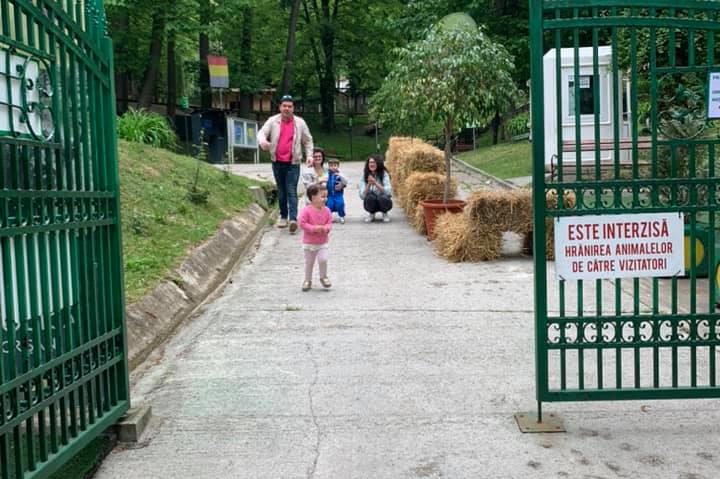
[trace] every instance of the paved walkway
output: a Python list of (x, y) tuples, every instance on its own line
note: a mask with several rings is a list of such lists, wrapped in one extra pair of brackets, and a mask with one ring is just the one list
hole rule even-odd
[[(128, 478), (458, 478), (716, 478), (720, 469), (718, 401), (691, 401), (545, 404), (545, 410), (561, 413), (568, 431), (563, 434), (520, 434), (512, 414), (535, 409), (532, 280), (532, 260), (519, 256), (478, 264), (450, 264), (433, 254), (429, 243), (410, 228), (396, 210), (391, 223), (361, 223), (361, 206), (354, 188), (347, 193), (349, 221), (332, 232), (330, 275), (334, 288), (301, 293), (302, 261), (299, 236), (289, 236), (286, 230), (268, 229), (254, 255), (243, 263), (222, 295), (189, 324), (133, 376), (133, 401), (151, 403), (155, 419), (140, 444), (112, 452), (96, 477), (101, 479)], [(351, 179), (359, 178), (360, 164), (342, 164)], [(270, 166), (244, 168), (250, 175)]]

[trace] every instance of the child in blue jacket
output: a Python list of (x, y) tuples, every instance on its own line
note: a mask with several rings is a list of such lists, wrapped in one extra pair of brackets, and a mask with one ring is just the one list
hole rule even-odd
[(328, 169), (327, 190), (328, 194), (326, 206), (334, 213), (338, 213), (340, 224), (345, 224), (345, 212), (344, 191), (348, 184), (347, 178), (342, 175), (339, 170), (339, 160), (335, 158), (328, 159)]

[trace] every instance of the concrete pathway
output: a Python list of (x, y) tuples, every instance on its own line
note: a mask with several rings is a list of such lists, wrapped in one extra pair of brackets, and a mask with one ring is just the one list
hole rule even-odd
[[(478, 264), (451, 264), (433, 254), (430, 244), (407, 225), (399, 211), (393, 211), (393, 222), (364, 224), (356, 189), (346, 192), (349, 215), (346, 225), (335, 225), (332, 235), (330, 269), (333, 289), (300, 292), (303, 265), (299, 237), (269, 227), (255, 253), (238, 268), (226, 290), (133, 376), (133, 401), (152, 404), (154, 419), (141, 444), (113, 450), (96, 477), (101, 479), (140, 478), (537, 478), (716, 478), (720, 473), (718, 401), (691, 401), (545, 404), (545, 411), (561, 413), (568, 431), (562, 434), (520, 434), (512, 414), (535, 409), (532, 280), (532, 260), (519, 256)], [(343, 164), (343, 170), (355, 181), (360, 175), (360, 164)], [(262, 172), (255, 166), (246, 167), (248, 174)]]

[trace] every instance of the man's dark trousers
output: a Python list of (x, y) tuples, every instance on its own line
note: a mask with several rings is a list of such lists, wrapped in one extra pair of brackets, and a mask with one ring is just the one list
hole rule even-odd
[(297, 194), (297, 186), (299, 178), (300, 169), (300, 165), (287, 162), (274, 161), (272, 164), (274, 176), (278, 191), (278, 197), (280, 212), (280, 217), (293, 221), (297, 221), (297, 207), (298, 203)]

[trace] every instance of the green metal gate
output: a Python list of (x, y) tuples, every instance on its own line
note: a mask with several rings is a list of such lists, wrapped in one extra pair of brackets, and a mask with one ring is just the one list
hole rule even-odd
[[(531, 0), (532, 101), (532, 135), (534, 160), (536, 348), (536, 374), (538, 413), (542, 419), (542, 401), (569, 401), (719, 397), (717, 356), (720, 339), (720, 316), (716, 310), (715, 270), (720, 256), (716, 251), (715, 229), (719, 194), (716, 160), (718, 128), (706, 115), (711, 101), (719, 102), (720, 91), (707, 91), (709, 73), (720, 69), (719, 2), (655, 0), (647, 1)], [(688, 246), (702, 241), (702, 247), (685, 249), (686, 277), (559, 280), (544, 259), (554, 226), (561, 217), (641, 213), (682, 213)], [(701, 274), (701, 262), (711, 274)]]
[(0, 0), (0, 478), (46, 477), (122, 415), (129, 406), (125, 332), (111, 41), (105, 35), (104, 9), (101, 1)]

